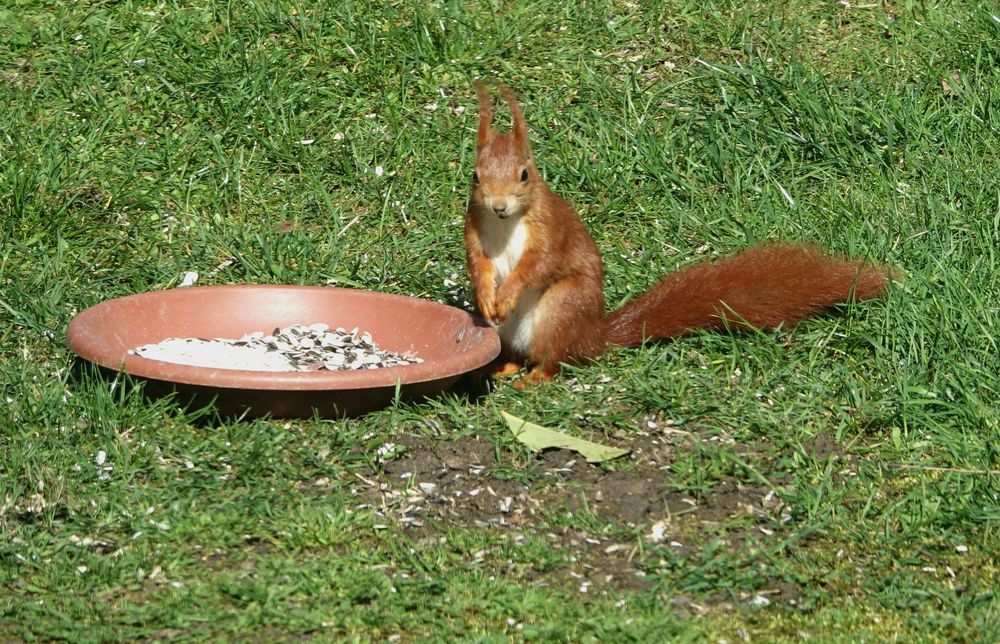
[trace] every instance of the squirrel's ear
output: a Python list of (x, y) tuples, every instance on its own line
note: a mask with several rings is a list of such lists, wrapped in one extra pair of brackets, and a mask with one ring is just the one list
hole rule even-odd
[(513, 135), (515, 145), (523, 157), (527, 159), (530, 155), (530, 146), (528, 136), (527, 127), (515, 97), (509, 87), (504, 86), (500, 86), (499, 89), (512, 114), (513, 122)]
[(491, 101), (486, 86), (480, 81), (476, 81), (475, 85), (477, 93), (480, 108), (477, 138), (477, 144), (480, 149), (485, 146), (490, 136), (491, 108)]

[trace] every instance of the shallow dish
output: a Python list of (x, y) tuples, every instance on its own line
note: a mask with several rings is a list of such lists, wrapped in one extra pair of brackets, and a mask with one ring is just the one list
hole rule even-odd
[[(120, 371), (146, 381), (145, 392), (152, 397), (175, 393), (195, 405), (213, 401), (221, 414), (284, 417), (357, 415), (386, 406), (397, 396), (410, 401), (450, 389), (460, 377), (489, 363), (500, 353), (499, 336), (484, 321), (460, 309), (416, 298), (353, 289), (280, 285), (232, 285), (180, 288), (139, 294), (102, 302), (80, 313), (71, 321), (67, 333), (70, 350), (107, 370)], [(198, 367), (152, 360), (128, 353), (130, 349), (172, 338), (238, 338), (250, 332), (317, 322), (348, 329), (356, 327), (371, 334), (378, 347), (401, 353), (411, 352), (425, 361), (419, 364), (353, 371), (270, 372)]]

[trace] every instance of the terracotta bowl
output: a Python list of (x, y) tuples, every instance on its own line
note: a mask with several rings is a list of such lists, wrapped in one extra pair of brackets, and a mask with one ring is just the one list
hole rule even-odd
[[(461, 375), (486, 365), (500, 353), (499, 335), (481, 320), (460, 309), (415, 298), (352, 289), (278, 285), (237, 285), (182, 288), (144, 293), (103, 302), (78, 314), (68, 326), (68, 340), (71, 351), (109, 371), (122, 371), (145, 382), (145, 393), (153, 397), (175, 393), (187, 403), (206, 404), (213, 401), (221, 414), (284, 417), (359, 415), (388, 405), (398, 393), (403, 401), (435, 395), (452, 387)], [(270, 332), (276, 327), (317, 323), (371, 332), (378, 347), (398, 352), (412, 352), (425, 362), (405, 366), (353, 371), (275, 372), (221, 369), (174, 364), (128, 354), (129, 349), (171, 338), (238, 338), (252, 331)]]

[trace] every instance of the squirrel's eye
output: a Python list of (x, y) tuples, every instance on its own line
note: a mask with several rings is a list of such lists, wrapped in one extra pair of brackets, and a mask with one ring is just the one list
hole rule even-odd
[(474, 184), (479, 184), (480, 180), (479, 176), (477, 171), (474, 171), (472, 176), (472, 180)]
[(528, 178), (528, 172), (526, 168), (523, 168), (520, 176), (520, 180), (522, 183), (527, 182)]

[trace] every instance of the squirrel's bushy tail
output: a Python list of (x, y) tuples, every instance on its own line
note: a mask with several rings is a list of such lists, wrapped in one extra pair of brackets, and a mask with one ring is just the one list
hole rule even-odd
[(643, 295), (626, 303), (608, 316), (607, 338), (609, 343), (622, 346), (637, 346), (645, 339), (660, 339), (680, 336), (700, 329), (749, 328), (772, 329), (791, 326), (838, 303), (877, 297), (885, 292), (893, 275), (891, 271), (867, 262), (830, 257), (815, 247), (802, 244), (770, 244), (752, 247), (736, 255), (716, 262), (696, 265), (667, 276)]

